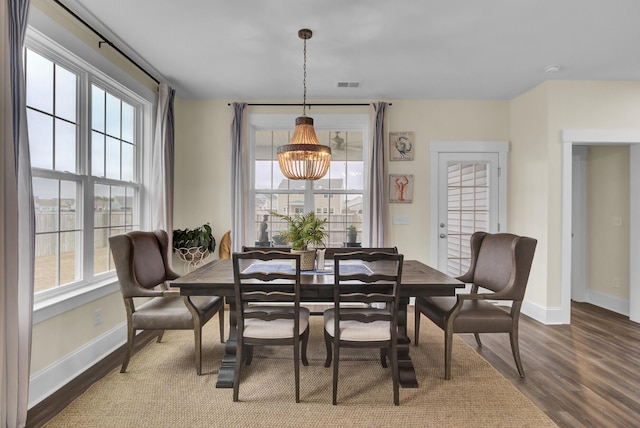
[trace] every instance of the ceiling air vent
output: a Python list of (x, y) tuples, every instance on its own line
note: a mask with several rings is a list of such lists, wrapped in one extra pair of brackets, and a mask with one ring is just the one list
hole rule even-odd
[(359, 82), (338, 82), (337, 87), (342, 88), (359, 88), (361, 85), (361, 83)]

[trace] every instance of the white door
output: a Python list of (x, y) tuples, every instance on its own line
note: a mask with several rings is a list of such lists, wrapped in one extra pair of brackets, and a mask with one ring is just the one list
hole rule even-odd
[(500, 232), (500, 218), (499, 212), (500, 179), (499, 153), (440, 153), (438, 157), (438, 206), (436, 234), (438, 241), (437, 250), (438, 269), (452, 276), (458, 276), (467, 272), (470, 262), (470, 237), (475, 231)]

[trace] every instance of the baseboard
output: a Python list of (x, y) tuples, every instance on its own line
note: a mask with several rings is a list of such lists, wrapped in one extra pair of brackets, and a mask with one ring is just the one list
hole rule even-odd
[(551, 325), (567, 324), (564, 313), (560, 307), (551, 308), (547, 307), (544, 307), (525, 299), (521, 308), (521, 313), (530, 317), (544, 324)]
[(589, 303), (620, 314), (622, 315), (629, 316), (629, 312), (630, 304), (628, 300), (624, 300), (618, 297), (613, 296), (603, 293), (587, 289), (587, 302)]
[(126, 323), (123, 323), (108, 331), (54, 363), (30, 376), (29, 393), (29, 409), (65, 385), (119, 347), (123, 345), (126, 337)]
[[(122, 364), (126, 348), (123, 339), (122, 326), (118, 326), (72, 354), (31, 376), (29, 396), (29, 406), (26, 428), (36, 428), (41, 426), (61, 411), (76, 398), (83, 393), (95, 382)], [(157, 337), (158, 331), (143, 331), (137, 335), (134, 347), (133, 354)], [(126, 338), (126, 325), (124, 334)]]

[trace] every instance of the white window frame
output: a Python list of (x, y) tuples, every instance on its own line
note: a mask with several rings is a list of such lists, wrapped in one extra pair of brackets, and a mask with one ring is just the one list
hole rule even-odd
[[(83, 231), (83, 248), (93, 248), (93, 191), (89, 191), (95, 183), (120, 185), (124, 182), (89, 176), (90, 155), (86, 142), (90, 141), (90, 86), (94, 84), (133, 106), (136, 112), (135, 122), (136, 126), (136, 181), (125, 184), (136, 188), (138, 220), (134, 221), (141, 229), (148, 226), (149, 201), (146, 187), (149, 183), (150, 159), (152, 139), (152, 113), (155, 101), (119, 82), (118, 78), (108, 75), (70, 51), (33, 28), (29, 27), (26, 35), (25, 46), (42, 56), (77, 74), (79, 79), (77, 94), (78, 116), (78, 137), (83, 143), (78, 144), (77, 161), (77, 173), (40, 170), (38, 176), (61, 179), (70, 179), (83, 185), (82, 193), (77, 202), (83, 209), (82, 227)], [(34, 311), (33, 320), (35, 324), (110, 294), (119, 290), (115, 269), (93, 276), (93, 258), (83, 254), (81, 268), (84, 273), (79, 281), (40, 292), (34, 296)], [(129, 81), (122, 72), (122, 81)]]
[[(368, 186), (369, 182), (370, 146), (370, 117), (366, 114), (315, 114), (311, 116), (314, 121), (314, 129), (330, 131), (336, 130), (355, 131), (362, 132), (363, 138), (363, 207), (368, 207), (369, 191)], [(264, 130), (293, 130), (295, 126), (295, 120), (300, 114), (249, 114), (248, 127), (249, 157), (250, 161), (249, 188), (249, 198), (247, 210), (248, 215), (255, 213), (255, 197), (257, 193), (255, 187), (255, 136), (257, 131)], [(315, 211), (313, 204), (314, 194), (319, 192), (313, 190), (311, 186), (307, 185), (304, 190), (305, 203), (304, 212)], [(247, 237), (256, 236), (255, 222), (248, 221)], [(331, 194), (347, 194), (349, 190), (335, 190), (323, 189), (322, 193)], [(282, 191), (282, 193), (300, 193), (300, 191)], [(360, 190), (350, 192), (360, 194)], [(370, 218), (366, 213), (363, 218)]]

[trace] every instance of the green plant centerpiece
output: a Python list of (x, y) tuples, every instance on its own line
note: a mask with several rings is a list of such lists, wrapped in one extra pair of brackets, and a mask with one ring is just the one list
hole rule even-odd
[(290, 243), (293, 251), (301, 254), (301, 270), (313, 270), (314, 266), (316, 248), (326, 247), (325, 241), (328, 236), (326, 231), (327, 219), (322, 219), (317, 217), (314, 212), (303, 214), (297, 213), (291, 216), (276, 213), (272, 212), (271, 214), (276, 217), (285, 220), (288, 226), (287, 230), (281, 233), (285, 240)]
[(216, 245), (216, 241), (212, 233), (212, 227), (207, 223), (199, 227), (192, 229), (188, 228), (182, 229), (175, 229), (173, 232), (173, 248), (178, 254), (181, 260), (188, 264), (189, 267), (194, 267), (208, 258), (215, 249)]

